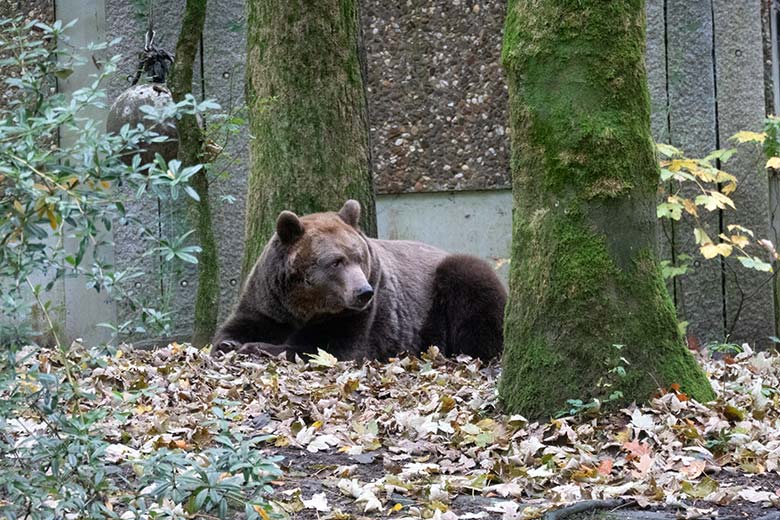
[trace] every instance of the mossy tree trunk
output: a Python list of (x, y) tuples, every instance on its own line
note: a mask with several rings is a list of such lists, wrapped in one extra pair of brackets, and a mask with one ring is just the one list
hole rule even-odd
[(356, 0), (322, 0), (315, 2), (299, 0), (248, 0), (248, 26), (246, 89), (251, 135), (250, 148), (251, 166), (248, 186), (243, 274), (248, 272), (273, 232), (276, 218), (281, 210), (287, 209), (300, 214), (322, 211), (337, 211), (348, 198), (357, 199), (363, 207), (361, 226), (368, 235), (376, 236), (375, 206), (371, 171), (366, 94), (359, 46), (360, 30)]
[[(657, 265), (655, 250), (655, 196), (660, 173), (650, 132), (650, 107), (644, 63), (645, 23), (644, 0), (509, 0), (502, 58), (509, 82), (514, 210), (509, 302), (506, 310), (504, 368), (499, 391), (508, 410), (536, 417), (550, 415), (564, 408), (568, 399), (607, 399), (616, 390), (623, 393), (619, 402), (645, 401), (659, 389), (676, 383), (689, 395), (704, 401), (713, 398), (712, 388), (678, 333), (675, 312)], [(625, 376), (611, 369), (624, 366)]]
[[(196, 295), (194, 325), (192, 343), (197, 346), (203, 346), (209, 343), (216, 329), (219, 307), (219, 271), (217, 246), (213, 230), (212, 215), (209, 196), (209, 183), (205, 167), (192, 177), (192, 184), (200, 200), (193, 203), (193, 213), (196, 232), (201, 250), (198, 266), (198, 286)], [(204, 26), (207, 0), (187, 0), (181, 28), (176, 48), (176, 57), (171, 75), (168, 82), (174, 102), (180, 102), (192, 91), (193, 65), (198, 49)], [(203, 133), (194, 115), (185, 115), (177, 123), (179, 138), (179, 146), (178, 157), (184, 166), (192, 166), (203, 162)]]

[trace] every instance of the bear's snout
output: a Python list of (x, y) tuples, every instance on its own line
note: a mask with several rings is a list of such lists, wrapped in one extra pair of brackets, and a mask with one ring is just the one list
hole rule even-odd
[(356, 290), (355, 295), (355, 301), (358, 305), (362, 307), (368, 304), (371, 300), (374, 294), (373, 288), (368, 283), (362, 287)]

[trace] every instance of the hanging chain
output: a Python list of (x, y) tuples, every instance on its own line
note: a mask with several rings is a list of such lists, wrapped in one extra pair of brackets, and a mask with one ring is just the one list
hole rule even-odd
[(174, 55), (161, 48), (157, 47), (155, 41), (153, 0), (149, 0), (148, 27), (145, 36), (145, 42), (137, 70), (131, 85), (136, 85), (140, 79), (142, 74), (153, 83), (164, 84), (167, 75), (174, 60)]

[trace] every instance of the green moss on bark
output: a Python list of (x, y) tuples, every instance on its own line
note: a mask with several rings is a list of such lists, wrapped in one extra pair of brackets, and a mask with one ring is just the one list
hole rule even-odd
[[(216, 330), (219, 307), (219, 273), (217, 243), (214, 235), (209, 193), (209, 183), (205, 167), (193, 177), (192, 186), (198, 194), (200, 201), (190, 203), (196, 232), (201, 251), (198, 266), (198, 286), (196, 294), (193, 334), (191, 341), (195, 346), (203, 346), (208, 344)], [(193, 65), (197, 52), (205, 20), (207, 0), (187, 0), (182, 25), (176, 47), (176, 59), (169, 83), (173, 100), (179, 102), (192, 92)], [(202, 162), (203, 134), (195, 116), (191, 114), (182, 117), (177, 123), (179, 142), (178, 158), (184, 166), (192, 166)]]
[(243, 274), (248, 272), (273, 232), (276, 217), (281, 210), (288, 209), (300, 214), (338, 210), (347, 198), (359, 199), (363, 207), (361, 226), (369, 235), (376, 236), (375, 207), (368, 135), (367, 105), (360, 62), (358, 6), (356, 0), (328, 0), (312, 3), (299, 0), (248, 0), (248, 55), (246, 83), (252, 137), (250, 148), (252, 162), (248, 187), (246, 233)]
[[(675, 313), (655, 260), (655, 194), (659, 173), (650, 132), (649, 103), (644, 65), (644, 5), (643, 1), (605, 2), (598, 0), (514, 0), (509, 2), (503, 54), (510, 90), (511, 157), (514, 203), (512, 263), (510, 269), (510, 296), (506, 314), (504, 368), (499, 392), (510, 411), (543, 417), (563, 408), (567, 399), (605, 398), (616, 389), (624, 394), (623, 402), (647, 399), (660, 387), (677, 383), (691, 395), (703, 401), (714, 397), (708, 381), (684, 345), (677, 327)], [(622, 364), (621, 355), (630, 363), (623, 379), (610, 374), (610, 369)]]

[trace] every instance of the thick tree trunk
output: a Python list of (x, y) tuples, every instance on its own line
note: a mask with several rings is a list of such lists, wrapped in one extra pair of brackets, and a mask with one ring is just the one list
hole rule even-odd
[[(219, 274), (217, 245), (213, 230), (207, 173), (205, 167), (192, 178), (192, 184), (198, 195), (200, 200), (193, 203), (195, 229), (201, 249), (198, 266), (198, 286), (196, 295), (194, 325), (192, 343), (197, 346), (203, 346), (209, 343), (216, 329), (219, 307)], [(187, 0), (181, 29), (176, 48), (176, 58), (169, 83), (174, 101), (179, 102), (192, 92), (193, 64), (196, 56), (204, 25), (207, 0)], [(179, 147), (178, 157), (184, 166), (191, 166), (203, 162), (203, 133), (194, 115), (185, 115), (178, 121)]]
[[(683, 342), (677, 326), (674, 310), (655, 258), (655, 194), (660, 176), (650, 131), (650, 107), (644, 63), (645, 33), (644, 0), (510, 0), (504, 38), (503, 60), (509, 82), (514, 206), (510, 295), (506, 313), (504, 367), (499, 393), (509, 410), (536, 417), (551, 414), (564, 408), (567, 399), (606, 399), (617, 389), (624, 395), (619, 402), (644, 401), (659, 389), (678, 383), (687, 394), (705, 402), (714, 396), (710, 384)], [(625, 367), (625, 376), (612, 368)]]
[(247, 197), (246, 236), (243, 271), (246, 275), (273, 232), (275, 220), (281, 210), (288, 209), (300, 214), (338, 210), (348, 198), (358, 199), (363, 207), (361, 226), (369, 236), (376, 236), (375, 206), (370, 161), (366, 96), (359, 49), (360, 34), (356, 0), (324, 0), (313, 2), (298, 0), (248, 0), (248, 47), (246, 89), (252, 138), (250, 142), (251, 166)]

